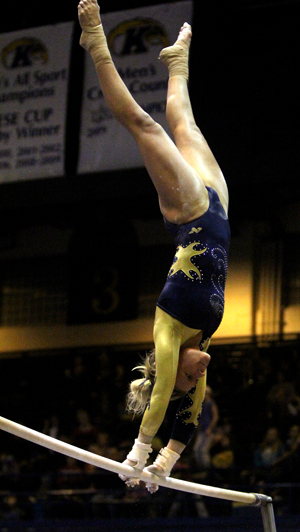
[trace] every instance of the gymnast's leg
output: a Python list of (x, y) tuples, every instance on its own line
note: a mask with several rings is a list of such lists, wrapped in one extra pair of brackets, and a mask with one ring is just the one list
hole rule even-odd
[(162, 214), (170, 221), (176, 223), (184, 223), (201, 215), (207, 209), (208, 198), (204, 183), (197, 171), (182, 155), (174, 143), (159, 124), (154, 121), (135, 101), (120, 77), (113, 63), (109, 52), (100, 18), (98, 5), (96, 0), (80, 0), (78, 7), (79, 20), (82, 28), (81, 45), (90, 52), (107, 105), (115, 117), (133, 136), (136, 141), (148, 172), (158, 193)]
[(160, 56), (161, 61), (166, 65), (169, 71), (169, 76), (166, 114), (169, 125), (177, 147), (184, 158), (195, 170), (204, 182), (206, 186), (210, 186), (216, 190), (223, 205), (227, 213), (228, 203), (228, 194), (226, 182), (217, 162), (214, 157), (204, 137), (196, 124), (190, 100), (188, 89), (189, 67), (188, 69), (189, 54), (189, 50), (192, 34), (190, 25), (186, 23), (182, 26), (177, 40), (174, 45), (166, 48), (161, 51)]

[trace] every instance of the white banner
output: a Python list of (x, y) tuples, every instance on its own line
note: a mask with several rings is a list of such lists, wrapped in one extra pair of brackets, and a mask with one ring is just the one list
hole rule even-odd
[(68, 80), (73, 27), (73, 22), (29, 29), (0, 35), (0, 181), (4, 182), (54, 176), (60, 176), (64, 174), (65, 125), (66, 117)]
[[(157, 59), (161, 49), (175, 42), (180, 28), (185, 21), (191, 22), (192, 16), (192, 1), (182, 1), (173, 3), (156, 5), (118, 12), (103, 14), (101, 18), (113, 60), (123, 80), (138, 103), (158, 122), (168, 130), (165, 117), (166, 97), (168, 74), (166, 67)], [(106, 105), (97, 78), (94, 66), (89, 54), (86, 54), (83, 102), (82, 108), (78, 173), (84, 173), (138, 167), (143, 165), (141, 157), (134, 141), (129, 133), (113, 118)]]

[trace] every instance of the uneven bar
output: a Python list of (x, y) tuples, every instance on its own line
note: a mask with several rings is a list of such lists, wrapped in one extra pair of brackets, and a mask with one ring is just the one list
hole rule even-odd
[[(134, 477), (134, 468), (84, 450), (41, 433), (9, 420), (0, 416), (0, 429), (4, 431), (49, 449), (100, 468), (103, 468), (112, 472), (130, 477)], [(272, 502), (271, 498), (265, 495), (251, 493), (247, 493), (214, 487), (207, 486), (177, 479), (171, 477), (165, 478), (154, 475), (147, 472), (143, 472), (141, 478), (144, 482), (153, 483), (169, 488), (195, 494), (222, 499), (228, 500), (245, 504), (261, 506)]]

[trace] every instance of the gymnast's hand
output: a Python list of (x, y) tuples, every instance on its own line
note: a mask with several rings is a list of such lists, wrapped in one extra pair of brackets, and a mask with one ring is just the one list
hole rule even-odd
[(142, 443), (137, 438), (131, 450), (123, 464), (133, 467), (134, 473), (132, 477), (128, 477), (120, 474), (119, 478), (125, 482), (128, 487), (136, 487), (139, 483), (139, 478), (147, 462), (149, 455), (152, 451), (151, 444)]
[[(145, 471), (156, 475), (162, 477), (168, 477), (170, 474), (173, 467), (181, 455), (172, 450), (167, 447), (161, 449), (154, 463), (148, 467), (145, 468)], [(159, 488), (158, 484), (147, 482), (146, 487), (151, 494), (155, 493)]]

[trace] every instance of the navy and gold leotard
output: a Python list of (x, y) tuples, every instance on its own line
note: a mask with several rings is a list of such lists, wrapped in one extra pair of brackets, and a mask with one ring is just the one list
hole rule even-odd
[[(166, 313), (180, 322), (185, 326), (203, 332), (200, 347), (211, 337), (221, 323), (224, 310), (224, 292), (227, 273), (228, 250), (230, 239), (230, 229), (227, 216), (214, 189), (207, 187), (209, 197), (209, 208), (200, 218), (186, 224), (176, 225), (166, 222), (166, 226), (175, 237), (177, 248), (173, 263), (169, 271), (165, 285), (159, 297), (157, 305)], [(179, 353), (174, 341), (176, 337), (176, 324), (174, 328), (162, 319), (155, 321), (154, 332), (156, 337), (156, 380), (140, 428), (141, 432), (149, 436), (155, 435), (163, 420), (175, 383)], [(180, 402), (175, 418), (171, 434), (172, 438), (185, 444), (189, 442), (197, 426), (205, 393), (206, 375), (199, 379), (197, 385), (186, 394)], [(170, 333), (173, 341), (169, 338)]]
[(177, 247), (173, 263), (168, 274), (165, 285), (159, 297), (157, 304), (161, 309), (186, 326), (195, 329), (203, 330), (202, 343), (216, 331), (222, 320), (224, 309), (224, 291), (227, 274), (228, 256), (230, 237), (230, 228), (227, 216), (215, 190), (206, 186), (209, 196), (209, 208), (202, 216), (195, 220), (186, 224), (178, 225), (165, 221), (167, 229), (174, 235)]

